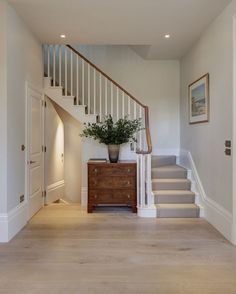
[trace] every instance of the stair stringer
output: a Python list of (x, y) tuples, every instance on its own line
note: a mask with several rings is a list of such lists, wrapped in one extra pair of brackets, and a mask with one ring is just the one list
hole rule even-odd
[(74, 105), (74, 96), (64, 96), (63, 93), (63, 88), (61, 87), (54, 87), (50, 86), (51, 84), (51, 78), (44, 78), (44, 94), (47, 96), (56, 103), (62, 108), (70, 114), (70, 115), (81, 123), (95, 123), (97, 120), (97, 115), (95, 114), (87, 114), (85, 113), (86, 107), (86, 105)]

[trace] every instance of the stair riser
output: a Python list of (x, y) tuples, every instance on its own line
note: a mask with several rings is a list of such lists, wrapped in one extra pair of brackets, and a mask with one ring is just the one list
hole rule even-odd
[(157, 182), (152, 183), (152, 190), (190, 190), (191, 188), (191, 182), (187, 181), (185, 182), (179, 182), (181, 183), (175, 182), (167, 182), (169, 183), (164, 182), (160, 182), (156, 183)]
[(195, 203), (195, 196), (193, 195), (187, 195), (189, 196), (182, 195), (184, 196), (176, 195), (157, 195), (159, 196), (155, 196), (155, 204), (188, 204)]
[(184, 210), (176, 209), (157, 209), (157, 217), (164, 218), (195, 218), (199, 217), (199, 209), (197, 208), (193, 209), (182, 209)]
[(187, 171), (168, 171), (154, 170), (156, 171), (152, 171), (152, 178), (163, 179), (169, 179), (173, 178), (174, 179), (187, 178)]
[(176, 156), (168, 156), (164, 157), (158, 156), (152, 156), (152, 162), (151, 160), (152, 167), (158, 167), (168, 165), (175, 165), (176, 163)]

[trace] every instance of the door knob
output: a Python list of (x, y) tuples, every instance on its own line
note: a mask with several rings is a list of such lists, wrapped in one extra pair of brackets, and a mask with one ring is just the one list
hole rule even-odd
[(36, 163), (36, 161), (30, 161), (30, 164), (32, 164)]

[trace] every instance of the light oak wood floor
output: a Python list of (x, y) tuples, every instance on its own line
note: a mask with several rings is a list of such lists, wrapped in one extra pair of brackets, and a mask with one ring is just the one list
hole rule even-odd
[(42, 209), (16, 237), (9, 244), (0, 244), (0, 294), (7, 294), (29, 294), (95, 294), (131, 293), (144, 294), (177, 294), (181, 293), (192, 294), (227, 294), (236, 293), (236, 248), (227, 241), (210, 225), (202, 219), (147, 219), (139, 218), (128, 211), (124, 210), (117, 212), (112, 211), (108, 212), (101, 210), (89, 215), (77, 205), (54, 204)]

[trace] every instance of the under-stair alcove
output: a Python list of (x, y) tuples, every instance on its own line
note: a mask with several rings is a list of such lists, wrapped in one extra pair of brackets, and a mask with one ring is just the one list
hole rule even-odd
[(46, 205), (61, 199), (69, 203), (81, 203), (82, 168), (81, 149), (81, 137), (79, 136), (81, 132), (81, 124), (59, 106), (48, 98), (46, 98), (46, 102), (45, 127), (46, 132), (45, 136), (46, 146), (47, 149), (45, 163), (46, 179), (46, 187), (47, 191), (46, 195)]

